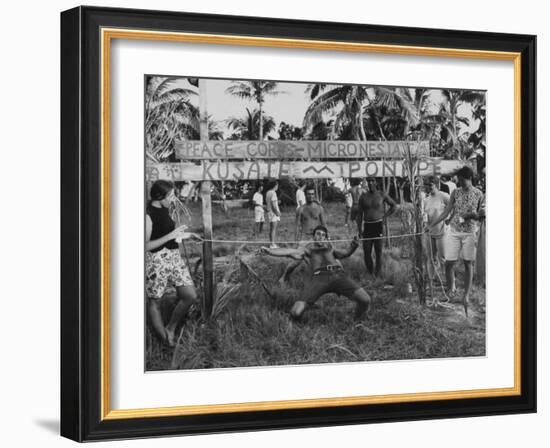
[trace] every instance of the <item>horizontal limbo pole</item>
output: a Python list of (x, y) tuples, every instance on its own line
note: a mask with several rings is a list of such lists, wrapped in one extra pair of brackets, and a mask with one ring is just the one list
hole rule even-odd
[[(403, 162), (395, 160), (385, 161), (304, 162), (286, 161), (273, 161), (260, 160), (252, 162), (244, 161), (220, 161), (214, 162), (202, 161), (198, 164), (183, 162), (179, 163), (147, 164), (146, 169), (146, 181), (150, 182), (160, 179), (175, 181), (181, 181), (222, 180), (227, 181), (261, 179), (266, 178), (336, 178), (340, 177), (351, 178), (396, 176), (403, 177)], [(465, 162), (453, 160), (446, 160), (425, 158), (418, 161), (418, 173), (423, 176), (448, 174), (463, 166)]]
[(208, 159), (294, 159), (298, 160), (317, 159), (358, 159), (381, 158), (387, 159), (402, 158), (410, 153), (414, 156), (429, 156), (429, 141), (309, 141), (305, 140), (297, 141), (278, 141), (274, 140), (254, 141), (184, 141), (180, 140), (175, 143), (176, 157), (182, 161)]

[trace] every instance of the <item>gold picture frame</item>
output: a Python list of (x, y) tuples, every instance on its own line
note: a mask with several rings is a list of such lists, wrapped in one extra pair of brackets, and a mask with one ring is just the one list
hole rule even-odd
[[(62, 77), (67, 83), (63, 108), (65, 119), (78, 108), (78, 117), (62, 122), (66, 139), (62, 144), (63, 177), (84, 159), (65, 154), (75, 149), (67, 143), (75, 137), (75, 127), (83, 127), (96, 135), (98, 148), (77, 138), (79, 151), (98, 151), (97, 164), (78, 168), (85, 171), (97, 170), (100, 180), (92, 186), (98, 201), (87, 205), (84, 197), (75, 198), (63, 218), (66, 226), (74, 226), (75, 215), (87, 207), (98, 207), (98, 251), (90, 256), (97, 261), (94, 273), (100, 275), (92, 305), (67, 304), (76, 298), (67, 291), (76, 290), (75, 280), (63, 274), (66, 289), (63, 296), (63, 324), (70, 334), (82, 334), (85, 319), (95, 319), (97, 330), (86, 336), (88, 343), (97, 348), (98, 359), (93, 362), (98, 369), (93, 381), (83, 379), (81, 373), (75, 376), (75, 364), (84, 369), (82, 352), (86, 348), (73, 341), (65, 341), (62, 379), (68, 383), (62, 387), (62, 434), (73, 439), (86, 440), (165, 434), (226, 430), (221, 422), (217, 428), (206, 429), (205, 420), (192, 420), (196, 416), (226, 418), (235, 429), (289, 427), (316, 424), (331, 424), (330, 418), (345, 409), (348, 420), (336, 419), (331, 421), (376, 421), (381, 418), (376, 406), (392, 405), (392, 419), (402, 419), (394, 405), (408, 403), (418, 407), (418, 411), (437, 416), (454, 415), (468, 415), (483, 414), (487, 406), (495, 408), (495, 412), (532, 412), (534, 408), (534, 351), (531, 345), (535, 324), (533, 304), (526, 304), (526, 294), (531, 294), (535, 272), (534, 231), (527, 240), (521, 228), (534, 227), (533, 212), (535, 200), (531, 185), (534, 177), (534, 141), (524, 133), (534, 122), (534, 106), (531, 98), (534, 94), (534, 36), (505, 35), (495, 49), (490, 33), (447, 32), (439, 30), (414, 30), (411, 46), (391, 36), (392, 27), (372, 30), (366, 25), (355, 25), (366, 32), (364, 41), (345, 41), (346, 27), (340, 24), (318, 24), (317, 35), (324, 30), (343, 33), (340, 39), (320, 39), (313, 31), (310, 37), (279, 37), (298, 24), (247, 17), (251, 29), (269, 22), (265, 35), (252, 35), (249, 29), (238, 35), (222, 31), (216, 17), (141, 11), (138, 19), (128, 11), (81, 7), (62, 13), (62, 51), (64, 62)], [(115, 39), (195, 43), (203, 44), (304, 49), (512, 61), (514, 66), (514, 208), (515, 212), (514, 231), (514, 387), (504, 388), (295, 400), (132, 409), (111, 409), (110, 330), (111, 162), (111, 45)], [(90, 129), (86, 117), (81, 112), (82, 104), (66, 98), (71, 95), (81, 98), (85, 88), (87, 101), (95, 100), (100, 116), (98, 128)], [(91, 60), (98, 71), (98, 84), (95, 89), (84, 84), (92, 81), (83, 77), (83, 65)], [(269, 425), (264, 414), (276, 411), (297, 415), (295, 425), (274, 415)], [(63, 247), (63, 258), (74, 260), (74, 249), (82, 256), (85, 245)], [(466, 411), (456, 403), (475, 400), (485, 407)], [(257, 421), (239, 425), (239, 417), (244, 413), (258, 415)], [(81, 418), (69, 417), (68, 401), (76, 404)], [(447, 409), (437, 414), (436, 407), (422, 406), (436, 402)], [(435, 46), (427, 46), (418, 35), (430, 37)], [(182, 31), (174, 31), (172, 23), (179, 21)], [(459, 46), (462, 41), (471, 46), (474, 38), (477, 48)], [(78, 325), (70, 321), (76, 312), (80, 318)], [(203, 33), (189, 25), (200, 22)], [(323, 416), (307, 413), (324, 409)], [(64, 180), (66, 189), (76, 179)], [(94, 390), (97, 395), (95, 404), (90, 404)], [(98, 306), (94, 313), (88, 310), (94, 303)], [(166, 419), (174, 422), (167, 431)], [(154, 21), (155, 30), (145, 26)], [(533, 177), (526, 178), (524, 173), (533, 173)], [(75, 86), (75, 76), (81, 81)]]

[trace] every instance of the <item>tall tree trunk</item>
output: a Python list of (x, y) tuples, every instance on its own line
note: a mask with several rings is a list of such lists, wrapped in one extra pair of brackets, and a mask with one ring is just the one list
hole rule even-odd
[(384, 133), (380, 122), (375, 112), (375, 118), (377, 126), (379, 130), (380, 135), (383, 141), (386, 141), (387, 139)]
[(263, 139), (263, 111), (262, 102), (259, 102), (259, 140), (262, 141)]
[(359, 127), (361, 140), (365, 141), (367, 140), (365, 131), (364, 127), (363, 118), (363, 114), (362, 107), (363, 106), (359, 105)]

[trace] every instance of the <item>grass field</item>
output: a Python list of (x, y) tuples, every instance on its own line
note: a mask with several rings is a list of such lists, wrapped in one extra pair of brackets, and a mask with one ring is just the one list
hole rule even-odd
[[(278, 280), (289, 260), (257, 254), (259, 245), (214, 243), (214, 253), (216, 257), (216, 280), (219, 285), (234, 285), (235, 291), (220, 302), (214, 318), (207, 322), (202, 321), (198, 308), (193, 309), (179, 331), (178, 343), (175, 350), (164, 346), (148, 332), (146, 348), (146, 370), (215, 368), (342, 362), (485, 356), (485, 289), (473, 286), (469, 316), (465, 316), (461, 303), (449, 303), (436, 307), (420, 307), (415, 291), (410, 294), (408, 285), (414, 285), (409, 255), (413, 253), (409, 240), (393, 239), (390, 248), (385, 249), (385, 266), (383, 280), (370, 278), (366, 273), (361, 248), (343, 263), (346, 271), (366, 289), (373, 298), (373, 306), (367, 317), (359, 323), (353, 320), (354, 304), (345, 298), (331, 294), (323, 296), (298, 322), (291, 319), (288, 312), (293, 302), (299, 299), (308, 273), (303, 269), (295, 271), (289, 284), (279, 285)], [(232, 209), (228, 218), (218, 206), (213, 209), (214, 239), (233, 240), (252, 240), (253, 211), (246, 209)], [(344, 226), (344, 204), (329, 204), (324, 206), (327, 212), (331, 239), (347, 238), (351, 235)], [(294, 239), (294, 209), (283, 210), (283, 216), (278, 237), (280, 241)], [(271, 292), (269, 296), (253, 276), (232, 256), (237, 248), (250, 266)], [(169, 293), (161, 300), (165, 319), (169, 316), (175, 301), (174, 293)], [(187, 254), (192, 263), (202, 251), (202, 245), (186, 243)], [(200, 204), (190, 204), (192, 225), (200, 229)], [(392, 234), (402, 233), (400, 218), (392, 217), (390, 224)], [(458, 297), (461, 297), (462, 269), (460, 265), (457, 274)], [(436, 287), (435, 297), (444, 300), (441, 287)], [(196, 279), (200, 295), (200, 269), (198, 269)], [(267, 239), (267, 229), (264, 230), (261, 240)]]

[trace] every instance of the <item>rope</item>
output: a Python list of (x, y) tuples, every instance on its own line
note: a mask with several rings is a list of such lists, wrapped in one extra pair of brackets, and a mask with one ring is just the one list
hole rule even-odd
[[(429, 253), (430, 261), (432, 265), (433, 269), (437, 276), (445, 299), (444, 301), (440, 301), (438, 298), (433, 296), (433, 289), (431, 290), (432, 296), (432, 301), (426, 301), (426, 305), (429, 307), (434, 307), (438, 305), (447, 308), (453, 308), (449, 303), (450, 299), (447, 295), (444, 287), (443, 286), (443, 282), (440, 275), (438, 270), (436, 269), (435, 262), (433, 255), (432, 241), (431, 237), (428, 233), (428, 249)], [(431, 287), (433, 288), (433, 281), (432, 279), (432, 283)]]
[[(332, 239), (325, 241), (330, 242), (340, 242), (363, 241), (385, 239), (402, 238), (421, 235), (425, 232), (417, 232), (419, 233), (414, 233), (395, 235), (375, 237), (363, 238)], [(200, 241), (194, 241), (194, 243), (204, 242), (221, 243), (227, 243), (244, 244), (248, 243), (253, 244), (271, 244), (272, 242), (268, 240), (232, 240), (212, 239), (208, 239), (200, 238), (199, 237)], [(277, 241), (274, 243), (281, 244), (296, 244), (302, 241), (291, 240), (286, 241)]]

